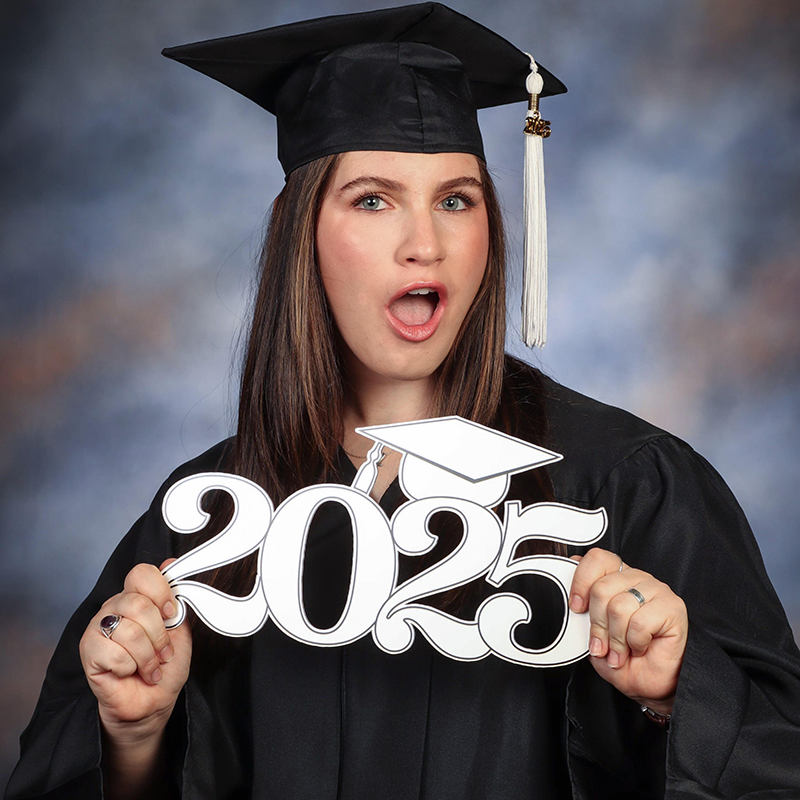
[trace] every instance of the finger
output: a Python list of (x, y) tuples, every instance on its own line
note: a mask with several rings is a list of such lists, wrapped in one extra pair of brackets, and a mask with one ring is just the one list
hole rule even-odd
[(160, 668), (161, 662), (158, 653), (144, 628), (134, 620), (123, 616), (118, 626), (114, 632), (112, 641), (115, 646), (124, 650), (135, 663), (137, 672), (147, 683), (156, 684), (160, 682), (162, 677)]
[[(119, 642), (130, 637), (131, 630), (129, 626), (125, 624), (126, 632), (119, 634), (124, 623), (135, 622), (148, 639), (154, 652), (158, 654), (161, 661), (166, 662), (172, 659), (173, 651), (170, 637), (165, 627), (163, 618), (159, 610), (150, 598), (144, 595), (125, 591), (104, 606), (113, 609), (105, 612), (119, 614), (123, 619), (119, 626), (112, 636), (115, 641)], [(140, 636), (138, 629), (135, 634), (136, 639)]]
[(597, 548), (593, 548), (580, 560), (574, 575), (570, 591), (570, 609), (577, 613), (584, 613), (589, 607), (590, 590), (595, 582), (606, 575), (619, 572), (622, 561), (619, 555)]
[(663, 627), (663, 615), (659, 613), (657, 601), (652, 603), (647, 603), (635, 612), (630, 618), (626, 634), (626, 641), (632, 657), (645, 656), (655, 634)]
[(623, 666), (627, 660), (630, 651), (629, 642), (629, 630), (637, 613), (641, 611), (642, 607), (638, 599), (626, 590), (614, 595), (610, 598), (606, 607), (608, 646), (607, 660), (610, 666), (615, 669)]
[(125, 591), (128, 592), (147, 596), (159, 610), (163, 619), (168, 619), (175, 615), (176, 602), (167, 580), (158, 568), (150, 564), (138, 564), (127, 574), (124, 585)]
[(654, 639), (674, 635), (680, 644), (681, 654), (686, 633), (687, 624), (686, 620), (685, 605), (680, 598), (672, 593), (663, 593), (655, 596), (652, 601), (648, 600), (643, 607), (632, 616), (629, 623), (627, 637), (627, 643), (632, 653), (637, 656), (642, 656), (646, 653)]
[[(590, 654), (594, 656), (607, 656), (610, 634), (609, 606), (614, 600), (613, 607), (615, 615), (615, 634), (619, 636), (615, 650), (616, 655), (612, 657), (613, 666), (619, 666), (627, 656), (627, 644), (625, 644), (625, 628), (628, 619), (638, 605), (636, 599), (625, 590), (635, 585), (647, 598), (655, 595), (655, 589), (651, 586), (659, 583), (648, 574), (634, 569), (626, 568), (621, 572), (612, 572), (595, 581), (589, 591), (590, 639)], [(624, 592), (627, 596), (619, 597)]]
[[(138, 666), (136, 662), (126, 649), (101, 634), (97, 636), (91, 626), (82, 638), (80, 646), (81, 658), (87, 677), (92, 678), (103, 673), (111, 673), (119, 678), (129, 677), (137, 672)], [(99, 628), (99, 619), (96, 624)]]
[[(124, 592), (106, 602), (90, 628), (101, 648), (105, 642), (111, 642), (125, 651), (135, 664), (135, 669), (146, 683), (157, 684), (161, 679), (160, 663), (171, 660), (173, 651), (169, 636), (166, 631), (160, 613), (150, 599), (142, 595)], [(120, 621), (109, 637), (100, 629), (99, 618), (110, 613), (120, 616)], [(117, 662), (122, 661), (122, 656), (116, 654)]]

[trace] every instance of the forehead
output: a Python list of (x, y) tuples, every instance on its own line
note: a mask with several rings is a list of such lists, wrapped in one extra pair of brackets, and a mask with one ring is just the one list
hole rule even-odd
[(333, 190), (361, 177), (378, 177), (398, 182), (410, 187), (420, 184), (436, 184), (462, 177), (480, 179), (480, 170), (477, 156), (465, 153), (408, 153), (392, 151), (352, 151), (342, 153), (332, 183)]

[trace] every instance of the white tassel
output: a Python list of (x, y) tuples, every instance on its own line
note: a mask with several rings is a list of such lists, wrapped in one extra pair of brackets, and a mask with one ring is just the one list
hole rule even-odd
[(524, 231), (522, 309), (522, 339), (528, 347), (544, 348), (547, 332), (547, 230), (543, 154), (543, 139), (550, 135), (549, 122), (541, 119), (538, 106), (539, 96), (543, 88), (543, 80), (533, 57), (528, 54), (531, 62), (531, 70), (526, 81), (526, 87), (530, 97), (525, 129), (524, 172)]

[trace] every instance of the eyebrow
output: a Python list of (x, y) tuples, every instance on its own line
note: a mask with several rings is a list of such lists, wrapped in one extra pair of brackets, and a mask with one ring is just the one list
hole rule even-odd
[[(406, 187), (400, 182), (378, 176), (365, 175), (358, 177), (339, 188), (335, 194), (340, 195), (351, 190), (366, 187), (372, 187), (395, 192), (401, 191)], [(476, 178), (469, 176), (460, 176), (439, 184), (436, 189), (437, 193), (447, 192), (468, 186), (483, 191), (483, 184)]]
[(400, 182), (376, 176), (360, 176), (349, 182), (337, 190), (337, 195), (340, 195), (348, 191), (366, 186), (380, 188), (389, 191), (401, 191), (404, 187)]
[(463, 176), (446, 181), (437, 187), (438, 192), (446, 192), (465, 187), (471, 187), (483, 192), (483, 186), (482, 182), (475, 178), (470, 176)]

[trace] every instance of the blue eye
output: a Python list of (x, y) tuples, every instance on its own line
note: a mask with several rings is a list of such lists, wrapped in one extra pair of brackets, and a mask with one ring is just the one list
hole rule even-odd
[(356, 206), (370, 211), (379, 210), (385, 207), (385, 202), (379, 197), (375, 195), (369, 195), (362, 197), (356, 202)]
[(469, 206), (463, 197), (456, 195), (445, 198), (441, 203), (442, 208), (447, 211), (457, 211), (464, 210)]

